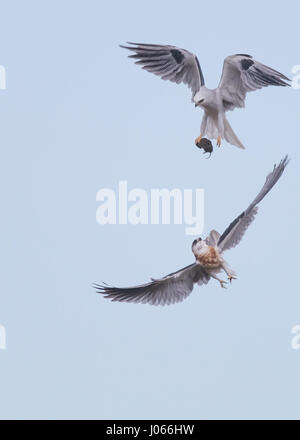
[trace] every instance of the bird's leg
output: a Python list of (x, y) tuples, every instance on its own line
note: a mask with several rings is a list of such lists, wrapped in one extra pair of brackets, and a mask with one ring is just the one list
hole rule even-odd
[(221, 145), (221, 136), (219, 135), (217, 139), (217, 146), (220, 147)]
[(228, 279), (230, 282), (231, 283), (233, 279), (237, 279), (235, 272), (229, 269), (227, 265), (224, 262), (222, 265), (223, 270), (224, 270), (228, 277)]
[(227, 284), (227, 282), (223, 280), (222, 280), (215, 275), (214, 274), (210, 274), (212, 277), (218, 281), (219, 281), (221, 288), (227, 288), (223, 285), (226, 284)]
[(224, 285), (225, 284), (227, 284), (227, 282), (223, 280), (219, 280), (221, 288), (227, 289), (226, 288)]
[(234, 280), (238, 278), (234, 275), (230, 274), (228, 276), (228, 280), (229, 280), (231, 284), (232, 280)]
[(195, 140), (195, 144), (197, 147), (198, 142), (199, 144), (202, 138), (203, 137), (201, 133), (200, 134)]
[(201, 122), (200, 131), (200, 135), (195, 139), (195, 143), (197, 147), (198, 145), (196, 144), (199, 144), (201, 140), (206, 133), (207, 125), (208, 116), (206, 112), (204, 112), (204, 115)]

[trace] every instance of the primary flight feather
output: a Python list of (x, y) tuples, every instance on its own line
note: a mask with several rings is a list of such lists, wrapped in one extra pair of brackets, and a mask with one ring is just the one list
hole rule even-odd
[(129, 42), (129, 46), (120, 46), (133, 52), (129, 57), (135, 59), (135, 63), (144, 69), (159, 76), (163, 79), (174, 82), (187, 84), (192, 91), (192, 99), (196, 107), (200, 107), (204, 110), (204, 114), (201, 125), (200, 136), (196, 137), (195, 144), (199, 143), (202, 137), (206, 136), (210, 139), (217, 139), (217, 145), (221, 146), (221, 139), (225, 139), (229, 143), (240, 148), (245, 148), (234, 132), (226, 118), (225, 113), (236, 108), (245, 107), (245, 100), (247, 92), (253, 91), (270, 85), (279, 86), (290, 86), (286, 81), (291, 81), (285, 75), (255, 60), (248, 54), (238, 54), (226, 57), (224, 61), (222, 76), (217, 89), (208, 89), (205, 85), (204, 78), (200, 64), (196, 55), (184, 49), (169, 45), (142, 44)]

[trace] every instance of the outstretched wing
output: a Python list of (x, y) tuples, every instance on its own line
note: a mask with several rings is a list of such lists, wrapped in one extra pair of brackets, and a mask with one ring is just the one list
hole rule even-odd
[(210, 278), (209, 274), (197, 263), (194, 263), (176, 272), (170, 274), (160, 279), (154, 279), (150, 282), (142, 285), (125, 288), (112, 287), (105, 285), (93, 284), (97, 292), (105, 295), (105, 297), (115, 301), (125, 302), (146, 303), (153, 305), (168, 305), (183, 301), (193, 290), (194, 283), (203, 284), (207, 284)]
[(219, 242), (220, 235), (217, 231), (213, 230), (212, 230), (209, 235), (205, 240), (205, 241), (208, 246), (213, 246), (213, 247), (217, 246), (218, 240)]
[(204, 79), (199, 62), (196, 56), (188, 51), (174, 46), (166, 45), (143, 44), (127, 42), (133, 46), (125, 46), (121, 45), (120, 47), (133, 51), (135, 54), (128, 57), (138, 60), (134, 63), (142, 66), (142, 68), (159, 76), (165, 80), (169, 80), (178, 84), (183, 82), (191, 88), (193, 96), (204, 84)]
[(251, 55), (237, 54), (239, 55), (228, 56), (224, 61), (222, 76), (218, 87), (221, 91), (221, 93), (225, 110), (232, 110), (238, 107), (244, 107), (245, 103), (246, 93), (252, 91), (271, 85), (278, 86), (289, 86), (289, 84), (284, 81), (290, 81), (288, 78), (279, 72), (253, 59)]
[(218, 244), (219, 251), (223, 252), (236, 246), (241, 240), (244, 234), (248, 227), (254, 219), (257, 213), (258, 209), (257, 205), (261, 201), (277, 182), (281, 176), (285, 168), (289, 161), (287, 155), (279, 164), (278, 166), (274, 166), (273, 170), (267, 177), (265, 183), (263, 187), (257, 196), (247, 209), (234, 220), (224, 232), (219, 239)]

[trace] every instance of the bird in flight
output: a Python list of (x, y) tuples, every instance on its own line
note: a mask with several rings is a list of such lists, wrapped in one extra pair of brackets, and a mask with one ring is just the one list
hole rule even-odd
[(135, 59), (135, 64), (142, 66), (142, 68), (159, 76), (163, 79), (178, 83), (185, 83), (192, 90), (192, 101), (196, 107), (200, 107), (204, 110), (204, 114), (201, 125), (200, 134), (195, 140), (196, 145), (200, 142), (202, 137), (206, 136), (210, 139), (217, 139), (217, 145), (221, 146), (221, 139), (225, 139), (229, 143), (243, 149), (245, 148), (234, 132), (225, 116), (226, 112), (238, 108), (245, 107), (246, 93), (271, 85), (278, 86), (290, 86), (286, 81), (291, 81), (285, 75), (255, 60), (248, 54), (238, 54), (226, 57), (224, 61), (222, 74), (220, 82), (216, 89), (208, 89), (205, 85), (204, 78), (200, 64), (196, 55), (184, 49), (169, 45), (163, 45), (132, 43), (128, 42), (129, 46), (119, 46), (135, 53), (129, 57)]
[(223, 253), (239, 244), (245, 232), (254, 219), (258, 209), (258, 205), (280, 178), (288, 162), (287, 155), (273, 170), (267, 177), (264, 185), (259, 193), (247, 209), (240, 214), (226, 229), (221, 236), (217, 231), (212, 230), (206, 239), (196, 238), (192, 244), (192, 251), (195, 257), (195, 262), (186, 267), (168, 275), (160, 279), (152, 279), (147, 284), (124, 288), (112, 287), (105, 284), (94, 284), (93, 286), (97, 292), (102, 294), (113, 301), (125, 302), (146, 303), (153, 305), (167, 305), (183, 301), (192, 291), (195, 284), (201, 285), (206, 284), (213, 278), (219, 282), (221, 287), (224, 288), (227, 282), (217, 276), (222, 270), (225, 272), (230, 282), (236, 278), (236, 274), (228, 266), (223, 257)]

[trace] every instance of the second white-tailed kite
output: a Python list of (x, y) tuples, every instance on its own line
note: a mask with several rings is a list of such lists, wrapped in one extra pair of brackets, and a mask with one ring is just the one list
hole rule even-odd
[(288, 162), (288, 157), (285, 157), (273, 170), (267, 177), (264, 185), (259, 193), (245, 211), (244, 211), (226, 228), (222, 235), (213, 229), (205, 240), (199, 238), (192, 243), (192, 251), (195, 257), (196, 261), (188, 266), (164, 277), (160, 279), (154, 279), (146, 284), (124, 288), (115, 287), (104, 284), (93, 284), (97, 292), (102, 294), (113, 301), (143, 303), (147, 303), (153, 305), (167, 305), (183, 301), (192, 291), (195, 284), (202, 285), (208, 283), (211, 278), (216, 279), (220, 284), (222, 288), (227, 283), (216, 275), (223, 270), (227, 275), (229, 282), (236, 278), (236, 274), (228, 266), (223, 256), (223, 253), (239, 244), (248, 227), (254, 219), (258, 210), (258, 205), (280, 178)]

